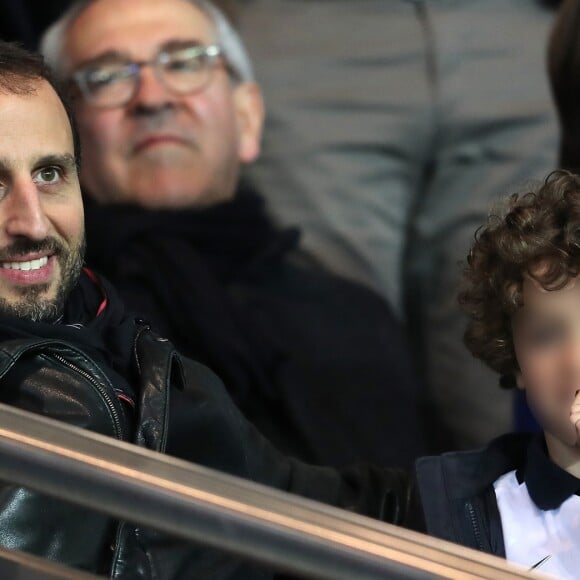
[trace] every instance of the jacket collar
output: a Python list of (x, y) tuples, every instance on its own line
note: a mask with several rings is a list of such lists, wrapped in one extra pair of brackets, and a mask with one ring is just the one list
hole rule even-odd
[(530, 443), (527, 452), (526, 463), (516, 473), (519, 483), (525, 482), (530, 496), (539, 509), (546, 510), (557, 509), (566, 500), (573, 495), (580, 493), (580, 480), (552, 462), (548, 455), (543, 434), (537, 434)]

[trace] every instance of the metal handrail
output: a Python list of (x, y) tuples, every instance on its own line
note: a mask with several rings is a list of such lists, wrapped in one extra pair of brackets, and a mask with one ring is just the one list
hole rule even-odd
[(526, 572), (497, 558), (302, 498), (179, 460), (17, 409), (0, 404), (0, 478), (116, 517), (159, 530), (307, 577), (334, 579), (409, 578), (443, 577), (448, 578), (532, 578)]

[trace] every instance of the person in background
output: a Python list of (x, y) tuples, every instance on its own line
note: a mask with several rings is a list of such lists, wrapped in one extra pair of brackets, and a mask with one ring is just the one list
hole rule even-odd
[(550, 82), (560, 122), (560, 137), (558, 166), (576, 172), (580, 172), (580, 80), (577, 76), (580, 72), (580, 40), (577, 33), (580, 27), (580, 2), (576, 0), (563, 0), (551, 33), (548, 49), (548, 58)]
[(301, 253), (297, 229), (278, 229), (267, 215), (264, 199), (240, 180), (241, 165), (253, 162), (259, 156), (264, 107), (245, 49), (229, 22), (211, 3), (200, 0), (103, 0), (76, 2), (43, 36), (42, 51), (61, 77), (72, 84), (84, 158), (80, 178), (86, 200), (87, 262), (112, 280), (129, 306), (145, 314), (185, 353), (212, 367), (223, 379), (232, 397), (249, 419), (282, 451), (311, 462), (335, 466), (361, 459), (384, 465), (410, 466), (422, 450), (422, 391), (402, 330), (384, 300), (370, 290), (330, 273), (312, 268)]
[[(556, 167), (557, 121), (547, 79), (545, 51), (556, 0), (234, 0), (237, 26), (247, 45), (269, 106), (262, 157), (245, 174), (268, 200), (273, 215), (280, 224), (297, 224), (303, 231), (303, 247), (318, 263), (380, 291), (407, 329), (418, 365), (436, 404), (436, 411), (452, 434), (455, 447), (472, 448), (513, 427), (513, 394), (496, 389), (493, 374), (466, 352), (461, 341), (465, 319), (455, 304), (460, 262), (467, 251), (473, 229), (483, 221), (496, 197), (523, 186), (527, 179), (539, 179)], [(479, 387), (465, 390), (465, 383)]]

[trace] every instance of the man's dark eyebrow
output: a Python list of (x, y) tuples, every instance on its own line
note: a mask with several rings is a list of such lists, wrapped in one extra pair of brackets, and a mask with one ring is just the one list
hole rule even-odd
[[(51, 166), (63, 167), (69, 173), (74, 174), (77, 170), (75, 157), (71, 154), (67, 153), (61, 154), (52, 154), (41, 156), (34, 161), (33, 170)], [(0, 177), (10, 176), (12, 164), (7, 158), (0, 157)]]
[[(51, 154), (43, 156), (37, 159), (34, 164), (34, 168), (37, 169), (42, 167), (55, 166), (60, 166), (72, 172), (76, 171), (76, 161), (73, 155), (68, 153), (63, 154)], [(0, 161), (0, 167), (1, 165), (1, 159)]]

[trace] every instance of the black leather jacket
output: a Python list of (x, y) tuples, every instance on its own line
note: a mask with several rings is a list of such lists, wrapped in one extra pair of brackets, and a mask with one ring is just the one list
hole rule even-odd
[[(278, 488), (398, 524), (410, 524), (410, 487), (405, 473), (359, 466), (343, 470), (309, 466), (281, 455), (243, 418), (229, 398), (219, 379), (203, 366), (178, 354), (167, 340), (156, 336), (144, 323), (136, 322), (138, 326), (133, 351), (135, 375), (132, 386), (136, 394), (120, 392), (94, 360), (73, 344), (51, 339), (15, 340), (2, 343), (0, 350), (0, 401), (113, 437)], [(262, 573), (213, 550), (170, 539), (166, 535), (132, 525), (17, 487), (5, 484), (0, 487), (0, 546), (29, 552), (69, 565), (118, 578), (210, 578), (262, 578)]]

